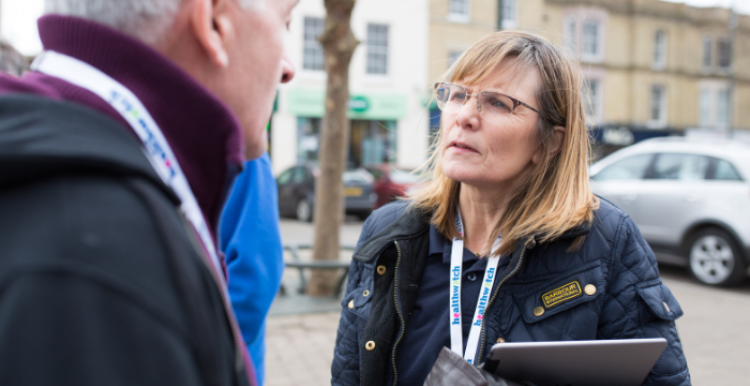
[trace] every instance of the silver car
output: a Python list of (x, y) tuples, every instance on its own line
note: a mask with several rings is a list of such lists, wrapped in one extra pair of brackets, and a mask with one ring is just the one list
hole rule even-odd
[(738, 141), (722, 140), (696, 140), (679, 137), (668, 137), (648, 140), (613, 153), (590, 167), (591, 183), (593, 192), (612, 202), (630, 215), (639, 228), (644, 238), (650, 245), (661, 261), (680, 259), (684, 264), (685, 258), (693, 275), (702, 282), (712, 285), (728, 286), (738, 284), (746, 277), (750, 254), (750, 145)]

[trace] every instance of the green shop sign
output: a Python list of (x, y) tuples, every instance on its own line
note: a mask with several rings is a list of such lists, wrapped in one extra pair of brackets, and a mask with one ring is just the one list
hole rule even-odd
[[(348, 116), (352, 119), (385, 120), (397, 120), (407, 116), (407, 98), (405, 94), (383, 93), (351, 93), (348, 105)], [(287, 110), (292, 115), (308, 117), (323, 117), (325, 112), (325, 90), (303, 89), (291, 89), (286, 92)]]

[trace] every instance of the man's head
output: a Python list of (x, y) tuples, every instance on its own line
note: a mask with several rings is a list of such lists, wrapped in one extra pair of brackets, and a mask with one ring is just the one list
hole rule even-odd
[(294, 69), (284, 50), (284, 35), (288, 29), (292, 9), (299, 0), (46, 0), (46, 12), (82, 17), (111, 27), (135, 37), (165, 55), (191, 75), (226, 104), (237, 116), (242, 127), (247, 156), (253, 158), (260, 156), (266, 147), (265, 126), (271, 114), (273, 101), (278, 83), (288, 82), (294, 75)]

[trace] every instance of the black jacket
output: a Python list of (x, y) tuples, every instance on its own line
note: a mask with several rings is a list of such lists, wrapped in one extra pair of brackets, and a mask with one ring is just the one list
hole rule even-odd
[[(661, 280), (653, 253), (628, 215), (603, 200), (591, 223), (571, 230), (558, 239), (540, 245), (533, 236), (517, 244), (507, 267), (496, 280), (484, 314), (477, 363), (482, 364), (496, 342), (513, 342), (641, 338), (664, 337), (669, 343), (645, 381), (644, 385), (690, 385), (690, 376), (674, 321), (684, 314), (677, 301)], [(429, 249), (429, 215), (405, 210), (405, 203), (395, 203), (375, 211), (365, 223), (353, 257), (337, 338), (332, 369), (332, 386), (399, 385), (396, 363), (400, 343), (416, 301)], [(545, 302), (544, 295), (575, 282), (579, 293), (550, 304)], [(575, 238), (586, 235), (580, 250), (566, 252)], [(595, 290), (583, 294), (585, 286)]]
[(179, 200), (154, 172), (137, 139), (118, 123), (85, 107), (34, 97), (0, 97), (0, 385), (244, 385), (248, 382), (239, 345), (235, 342), (218, 285), (211, 274), (184, 217), (178, 212)]

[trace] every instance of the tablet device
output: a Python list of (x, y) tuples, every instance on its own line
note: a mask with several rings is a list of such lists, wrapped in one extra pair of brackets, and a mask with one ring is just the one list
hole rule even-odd
[(484, 369), (497, 374), (504, 378), (515, 381), (529, 381), (539, 386), (557, 385), (564, 386), (609, 385), (632, 386), (641, 385), (662, 353), (667, 343), (665, 338), (651, 339), (603, 340), (509, 343), (499, 343), (494, 345)]

